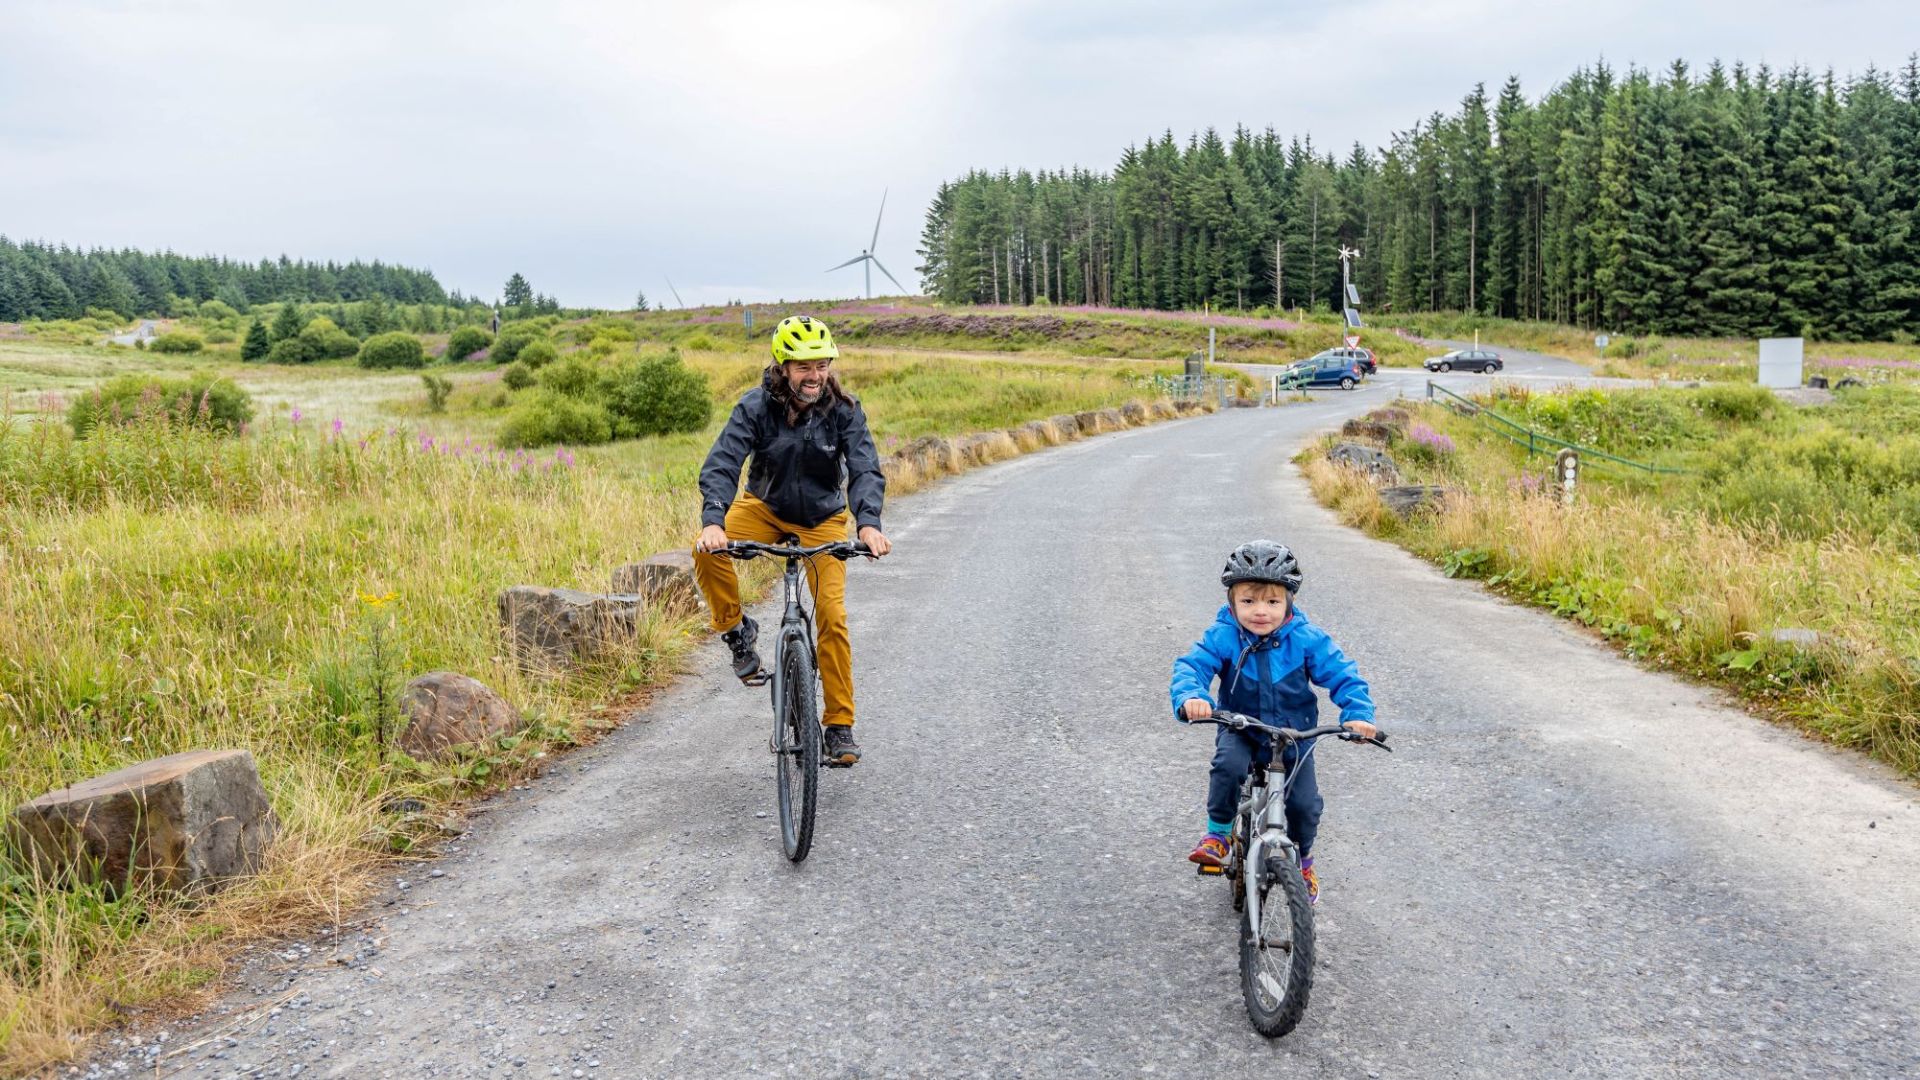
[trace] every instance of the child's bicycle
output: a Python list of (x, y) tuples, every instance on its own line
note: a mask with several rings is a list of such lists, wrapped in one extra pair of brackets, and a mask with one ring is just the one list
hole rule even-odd
[(776, 760), (777, 803), (785, 855), (796, 864), (808, 857), (813, 835), (822, 747), (819, 701), (820, 693), (812, 613), (806, 605), (800, 579), (800, 561), (825, 554), (843, 560), (871, 553), (864, 543), (844, 541), (806, 548), (794, 546), (799, 538), (788, 535), (786, 545), (771, 545), (738, 540), (715, 552), (741, 560), (767, 555), (785, 558), (783, 614), (769, 673), (751, 684), (770, 682), (774, 721), (769, 747)]
[[(1269, 783), (1267, 768), (1256, 761), (1242, 787), (1225, 867), (1200, 866), (1200, 873), (1224, 876), (1233, 884), (1233, 907), (1242, 913), (1239, 956), (1243, 997), (1251, 1022), (1258, 1032), (1270, 1038), (1286, 1035), (1297, 1025), (1308, 1003), (1314, 964), (1314, 931), (1312, 911), (1295, 844), (1286, 830), (1285, 795), (1294, 775), (1290, 772), (1277, 787)], [(1188, 722), (1264, 732), (1278, 741), (1274, 760), (1286, 743), (1305, 744), (1294, 769), (1311, 754), (1315, 739), (1332, 734), (1348, 741), (1365, 741), (1386, 749), (1386, 732), (1365, 740), (1336, 724), (1304, 730), (1277, 728), (1241, 714), (1216, 709), (1211, 717)]]

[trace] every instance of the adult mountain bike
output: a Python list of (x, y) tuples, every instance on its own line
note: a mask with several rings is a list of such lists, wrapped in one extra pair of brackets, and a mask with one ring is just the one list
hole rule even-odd
[(1229, 860), (1223, 867), (1200, 866), (1200, 874), (1225, 876), (1233, 887), (1233, 906), (1240, 914), (1240, 971), (1244, 1003), (1255, 1030), (1271, 1039), (1285, 1035), (1295, 1028), (1307, 1007), (1313, 977), (1314, 955), (1313, 910), (1299, 866), (1298, 849), (1286, 829), (1285, 794), (1319, 738), (1330, 735), (1349, 741), (1368, 742), (1386, 749), (1386, 732), (1365, 740), (1337, 723), (1308, 729), (1277, 728), (1238, 713), (1215, 709), (1211, 717), (1187, 721), (1192, 724), (1212, 724), (1238, 731), (1259, 731), (1276, 740), (1274, 762), (1281, 763), (1285, 746), (1299, 745), (1293, 765), (1278, 785), (1271, 782), (1268, 768), (1256, 760), (1243, 783), (1229, 846)]
[(770, 684), (774, 723), (769, 748), (776, 761), (776, 791), (783, 846), (787, 859), (797, 863), (808, 857), (813, 837), (822, 749), (819, 682), (812, 612), (801, 579), (801, 562), (823, 556), (844, 559), (872, 554), (864, 543), (843, 541), (812, 547), (797, 547), (798, 537), (789, 536), (778, 546), (737, 540), (716, 552), (742, 561), (764, 555), (786, 559), (783, 580), (784, 612), (776, 638), (771, 668), (749, 684)]

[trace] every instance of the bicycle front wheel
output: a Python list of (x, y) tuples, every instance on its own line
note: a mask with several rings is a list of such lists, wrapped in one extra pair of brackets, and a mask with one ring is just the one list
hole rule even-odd
[(1269, 857), (1262, 872), (1248, 866), (1242, 887), (1260, 889), (1260, 927), (1251, 925), (1248, 911), (1242, 911), (1240, 964), (1245, 1005), (1255, 1030), (1271, 1039), (1289, 1034), (1303, 1016), (1310, 994), (1314, 956), (1314, 927), (1305, 882), (1290, 857)]
[(800, 862), (808, 856), (813, 836), (822, 750), (818, 700), (818, 681), (812, 656), (804, 641), (797, 638), (784, 643), (782, 665), (782, 700), (776, 702), (777, 744), (777, 794), (784, 852), (791, 861)]

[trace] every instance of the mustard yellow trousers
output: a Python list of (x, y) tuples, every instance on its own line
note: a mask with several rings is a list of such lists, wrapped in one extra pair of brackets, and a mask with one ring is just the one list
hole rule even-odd
[[(818, 663), (823, 693), (823, 724), (850, 726), (855, 722), (850, 647), (845, 608), (846, 564), (830, 555), (805, 561), (816, 623)], [(799, 546), (816, 546), (848, 539), (849, 514), (844, 511), (811, 528), (798, 527), (778, 519), (766, 503), (744, 491), (728, 510), (723, 527), (730, 539), (776, 544), (789, 535), (799, 536)], [(712, 612), (712, 628), (719, 633), (731, 629), (743, 618), (739, 584), (732, 558), (700, 552), (694, 549), (695, 576)], [(771, 664), (770, 644), (775, 627), (763, 627), (762, 660)]]

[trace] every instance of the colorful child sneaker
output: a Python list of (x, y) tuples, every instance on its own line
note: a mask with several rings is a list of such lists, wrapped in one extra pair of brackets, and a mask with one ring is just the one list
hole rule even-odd
[(1315, 872), (1312, 857), (1301, 860), (1300, 872), (1307, 888), (1308, 899), (1310, 904), (1317, 904), (1319, 892), (1319, 884)]
[(1209, 832), (1198, 844), (1189, 856), (1190, 861), (1199, 865), (1217, 867), (1224, 866), (1228, 858), (1228, 849), (1224, 838)]

